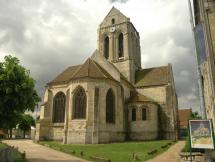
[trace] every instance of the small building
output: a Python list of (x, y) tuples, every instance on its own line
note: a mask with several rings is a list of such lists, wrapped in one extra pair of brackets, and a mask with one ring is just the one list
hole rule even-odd
[(190, 108), (186, 109), (180, 109), (178, 110), (179, 120), (179, 137), (181, 138), (185, 138), (187, 135), (187, 131), (188, 121), (190, 113), (192, 113), (192, 109)]

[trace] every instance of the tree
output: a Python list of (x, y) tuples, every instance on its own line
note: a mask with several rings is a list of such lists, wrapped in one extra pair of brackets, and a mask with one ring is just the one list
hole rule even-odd
[(198, 114), (197, 110), (196, 112), (190, 112), (189, 117), (187, 117), (191, 120), (192, 119), (202, 119), (202, 117)]
[(35, 89), (35, 81), (30, 76), (30, 71), (25, 69), (22, 65), (21, 67), (19, 60), (15, 57), (14, 57), (10, 55), (9, 56), (5, 56), (4, 61), (5, 62), (0, 62), (0, 127), (5, 128), (10, 130), (10, 137), (12, 137), (12, 131), (11, 131), (16, 125), (18, 121), (19, 116), (27, 110), (28, 111), (34, 111), (34, 109), (37, 104), (40, 100), (40, 99)]
[(27, 131), (31, 130), (31, 126), (35, 126), (35, 121), (31, 115), (27, 114), (23, 114), (21, 117), (21, 118), (18, 124), (19, 129), (23, 131), (23, 137), (25, 138), (26, 131)]
[[(189, 120), (202, 119), (202, 117), (198, 114), (197, 110), (196, 112), (190, 112), (189, 116), (188, 117)], [(185, 152), (189, 152), (190, 150), (190, 144), (189, 137), (187, 137), (186, 140), (185, 146), (182, 151)], [(196, 151), (199, 152), (202, 150), (200, 149), (192, 149), (192, 151)]]

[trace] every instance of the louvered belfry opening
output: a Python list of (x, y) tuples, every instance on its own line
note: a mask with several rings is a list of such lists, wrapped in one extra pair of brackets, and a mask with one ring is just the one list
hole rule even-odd
[(123, 48), (124, 48), (123, 45), (124, 47), (123, 42), (123, 35), (122, 32), (119, 36), (118, 41), (118, 52), (119, 58), (124, 57), (124, 53)]
[(106, 36), (104, 42), (104, 56), (107, 60), (109, 57), (109, 38), (110, 37)]

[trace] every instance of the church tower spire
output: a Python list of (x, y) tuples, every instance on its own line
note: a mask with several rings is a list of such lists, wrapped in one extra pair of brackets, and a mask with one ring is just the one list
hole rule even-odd
[(134, 84), (135, 80), (135, 72), (136, 70), (141, 68), (141, 60), (140, 45), (140, 41), (139, 34), (133, 25), (130, 21), (130, 19), (123, 14), (117, 9), (113, 6), (112, 8), (102, 22), (99, 27), (98, 32), (98, 46), (97, 46), (99, 53), (103, 55), (106, 59), (115, 65), (119, 70), (128, 80), (129, 81)]

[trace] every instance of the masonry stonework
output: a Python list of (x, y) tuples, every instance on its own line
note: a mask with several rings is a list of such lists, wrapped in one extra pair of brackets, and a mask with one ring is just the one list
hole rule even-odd
[(98, 31), (98, 35), (97, 48), (91, 57), (86, 60), (83, 64), (69, 67), (52, 81), (47, 83), (43, 101), (40, 112), (40, 120), (37, 124), (36, 133), (36, 140), (44, 140), (48, 139), (60, 141), (64, 143), (75, 143), (90, 144), (105, 143), (129, 140), (143, 140), (166, 139), (177, 139), (176, 123), (177, 109), (177, 100), (172, 72), (171, 65), (146, 69), (141, 69), (141, 58), (139, 33), (129, 19), (118, 10), (113, 7), (100, 25)]

